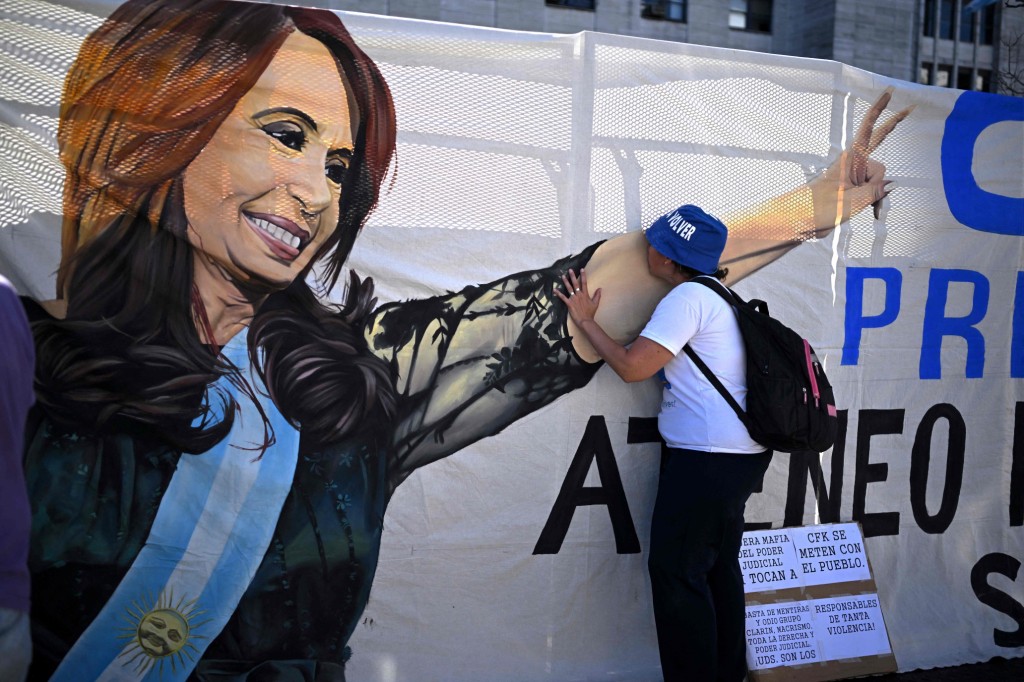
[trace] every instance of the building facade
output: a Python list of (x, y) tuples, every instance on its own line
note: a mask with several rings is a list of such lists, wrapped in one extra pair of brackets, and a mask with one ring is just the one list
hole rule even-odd
[(573, 33), (585, 30), (832, 60), (901, 80), (965, 89), (1022, 94), (1004, 86), (1017, 74), (1024, 38), (1024, 5), (1024, 0), (999, 0), (975, 11), (967, 8), (971, 0), (330, 0), (316, 4), (335, 9), (526, 31)]

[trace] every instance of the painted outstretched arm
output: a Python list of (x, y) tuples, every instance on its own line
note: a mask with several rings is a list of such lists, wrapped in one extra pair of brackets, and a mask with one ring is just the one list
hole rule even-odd
[(871, 156), (898, 124), (910, 114), (913, 106), (892, 114), (882, 124), (877, 123), (891, 101), (893, 90), (890, 86), (883, 92), (866, 113), (849, 148), (844, 150), (824, 171), (806, 184), (747, 209), (724, 217), (730, 231), (721, 264), (729, 268), (729, 282), (733, 283), (765, 266), (807, 239), (825, 236), (851, 217), (871, 206), (877, 219), (881, 204), (890, 191), (885, 166)]
[(597, 368), (580, 362), (565, 334), (566, 310), (552, 292), (561, 284), (561, 272), (585, 266), (594, 252), (596, 244), (578, 255), (565, 258), (546, 268), (515, 274), (488, 284), (467, 287), (461, 291), (428, 299), (384, 305), (374, 313), (365, 332), (371, 351), (391, 363), (397, 375), (398, 409), (392, 438), (391, 485), (395, 486), (416, 468), (453, 453), (478, 439), (497, 433), (511, 423), (589, 381)]
[[(395, 486), (416, 468), (446, 456), (483, 437), (495, 434), (516, 420), (587, 382), (597, 367), (581, 364), (599, 359), (553, 292), (563, 286), (562, 273), (586, 267), (591, 291), (605, 290), (595, 319), (619, 344), (633, 340), (668, 287), (647, 272), (645, 236), (637, 231), (605, 242), (544, 269), (516, 274), (491, 283), (424, 300), (385, 305), (375, 312), (365, 329), (370, 348), (393, 365), (398, 378), (399, 407), (393, 432), (391, 486)], [(746, 276), (810, 237), (825, 235), (849, 216), (883, 199), (887, 193), (884, 167), (869, 156), (908, 111), (896, 114), (876, 130), (874, 126), (892, 96), (887, 90), (869, 111), (853, 144), (822, 175), (805, 185), (735, 216), (725, 216), (731, 233), (723, 260), (729, 262), (731, 282)], [(567, 323), (570, 339), (563, 335)]]
[[(722, 258), (722, 265), (729, 268), (728, 284), (732, 284), (770, 263), (809, 238), (825, 236), (850, 217), (872, 205), (876, 212), (889, 191), (884, 165), (871, 157), (872, 153), (911, 111), (912, 107), (893, 114), (879, 125), (879, 120), (891, 100), (893, 90), (889, 88), (876, 100), (863, 119), (849, 149), (844, 150), (828, 168), (806, 184), (732, 215), (720, 216), (729, 227), (729, 237)], [(603, 243), (586, 268), (591, 291), (603, 293), (595, 321), (619, 344), (632, 341), (648, 320), (656, 304), (667, 293), (667, 284), (649, 275), (647, 270), (646, 241), (641, 232), (631, 232)], [(576, 350), (583, 359), (593, 362), (600, 358), (584, 335), (570, 319), (569, 330)]]

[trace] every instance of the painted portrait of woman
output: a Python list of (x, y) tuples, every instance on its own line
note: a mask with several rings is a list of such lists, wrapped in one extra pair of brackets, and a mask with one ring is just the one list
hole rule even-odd
[[(378, 68), (331, 12), (282, 6), (204, 0), (127, 1), (86, 39), (65, 81), (57, 143), (67, 174), (63, 199), (62, 253), (55, 300), (26, 303), (37, 345), (37, 403), (27, 430), (25, 464), (33, 512), (32, 542), (34, 679), (93, 679), (109, 674), (168, 679), (343, 679), (349, 640), (371, 593), (387, 501), (410, 472), (455, 452), (587, 383), (599, 366), (554, 294), (562, 272), (586, 266), (593, 287), (605, 287), (607, 327), (628, 340), (662, 292), (644, 273), (643, 234), (615, 238), (543, 267), (433, 298), (377, 306), (371, 282), (349, 273), (343, 306), (327, 304), (321, 294), (338, 284), (355, 240), (386, 187), (396, 148), (396, 116), (391, 94)], [(874, 129), (890, 97), (885, 93), (868, 112), (855, 145), (810, 185), (815, 200), (801, 228), (807, 235), (832, 228), (836, 219), (881, 201), (887, 192), (883, 167), (869, 157), (903, 114)], [(734, 282), (799, 242), (739, 238), (727, 248)], [(734, 234), (775, 221), (770, 204), (729, 224)]]

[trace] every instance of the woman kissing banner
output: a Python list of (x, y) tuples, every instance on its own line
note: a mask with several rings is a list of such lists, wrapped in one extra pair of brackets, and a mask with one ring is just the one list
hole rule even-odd
[(642, 227), (681, 203), (699, 204), (729, 225), (728, 282), (809, 338), (834, 382), (841, 436), (827, 453), (777, 454), (746, 514), (752, 529), (854, 521), (862, 525), (897, 663), (904, 670), (1024, 655), (1024, 202), (1024, 100), (898, 82), (834, 63), (598, 34), (529, 34), (268, 4), (179, 0), (77, 3), (12, 0), (4, 4), (0, 87), (0, 271), (22, 292), (37, 344), (37, 403), (27, 428), (25, 465), (32, 506), (34, 679), (224, 679), (301, 674), (312, 680), (660, 680), (645, 555), (658, 472), (657, 385), (626, 386), (597, 364), (553, 293), (564, 270), (586, 267), (610, 329), (631, 339), (662, 292), (646, 271)]

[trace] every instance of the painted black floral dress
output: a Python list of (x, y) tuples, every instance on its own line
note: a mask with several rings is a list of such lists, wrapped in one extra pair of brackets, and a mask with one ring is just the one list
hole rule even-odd
[[(549, 268), (519, 274), (436, 298), (384, 305), (365, 324), (370, 349), (398, 369), (399, 415), (392, 433), (351, 439), (311, 454), (303, 449), (270, 546), (244, 596), (221, 634), (210, 644), (192, 677), (200, 680), (255, 679), (343, 680), (349, 639), (367, 603), (379, 553), (384, 512), (394, 490), (414, 469), (446, 456), (587, 383), (597, 368), (577, 358), (565, 331), (566, 309), (552, 294), (562, 271), (586, 264), (597, 244), (578, 256), (563, 259)], [(33, 576), (34, 679), (46, 679), (112, 593), (142, 547), (180, 455), (164, 445), (128, 434), (89, 436), (60, 429), (44, 415), (35, 414), (27, 432), (26, 470), (33, 507), (33, 529), (30, 565)], [(42, 308), (29, 306), (30, 314), (39, 317)]]

